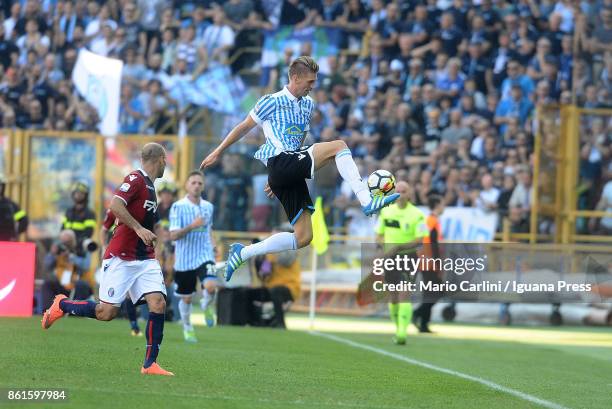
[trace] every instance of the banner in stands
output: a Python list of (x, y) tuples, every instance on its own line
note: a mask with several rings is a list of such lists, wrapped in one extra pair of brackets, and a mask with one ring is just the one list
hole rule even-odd
[(121, 60), (108, 58), (95, 54), (84, 49), (80, 49), (78, 56), (77, 61), (72, 74), (72, 79), (78, 91), (84, 99), (97, 109), (100, 120), (99, 128), (101, 133), (106, 136), (115, 136), (118, 131), (118, 124), (121, 76), (123, 64)]
[(339, 42), (341, 31), (331, 28), (321, 28), (309, 27), (297, 30), (293, 27), (289, 26), (284, 26), (274, 31), (270, 31), (265, 34), (261, 61), (262, 67), (272, 67), (282, 60), (285, 48), (291, 48), (293, 51), (294, 58), (300, 55), (301, 46), (306, 43), (310, 43), (312, 47), (312, 57), (317, 60), (323, 73), (326, 72), (327, 57), (339, 54), (338, 53)]
[(31, 316), (33, 308), (34, 273), (35, 263), (35, 243), (0, 242), (0, 260), (4, 260), (0, 265), (0, 316)]
[[(71, 186), (76, 181), (82, 181), (88, 184), (91, 192), (95, 192), (96, 180), (96, 141), (92, 138), (65, 138), (53, 136), (36, 135), (31, 138), (29, 170), (29, 175), (27, 187), (31, 199), (28, 203), (27, 211), (30, 221), (28, 229), (28, 238), (33, 239), (56, 237), (60, 230), (62, 218), (67, 208), (72, 205), (71, 192)], [(90, 193), (89, 200), (89, 206), (94, 205), (94, 196)]]
[[(478, 208), (460, 207), (446, 207), (440, 219), (444, 240), (460, 241), (465, 242), (486, 242), (493, 241), (498, 223), (498, 215), (494, 212), (485, 212)], [(429, 214), (429, 210), (425, 207), (421, 207), (425, 214)]]
[(169, 95), (174, 99), (178, 101), (180, 107), (183, 108), (188, 104), (192, 104), (205, 107), (220, 113), (231, 114), (238, 112), (246, 112), (243, 108), (242, 103), (243, 99), (247, 93), (247, 89), (239, 76), (233, 76), (229, 67), (224, 65), (218, 65), (212, 67), (204, 73), (194, 80), (188, 79), (180, 79), (173, 82), (169, 90)]

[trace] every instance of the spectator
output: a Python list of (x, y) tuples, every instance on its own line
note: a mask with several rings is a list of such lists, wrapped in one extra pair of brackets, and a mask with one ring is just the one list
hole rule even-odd
[(4, 20), (2, 24), (2, 28), (0, 32), (2, 34), (1, 40), (9, 41), (15, 38), (15, 27), (20, 17), (21, 9), (21, 2), (14, 2), (10, 7), (10, 16)]
[(368, 22), (368, 18), (366, 10), (363, 4), (360, 0), (349, 0), (347, 5), (344, 9), (343, 15), (339, 19), (339, 25), (343, 30), (345, 34), (345, 43), (348, 49), (353, 51), (361, 49), (361, 44), (363, 36), (367, 28)]
[(0, 64), (2, 67), (3, 71), (9, 67), (16, 64), (19, 56), (20, 50), (13, 41), (10, 36), (6, 36), (5, 33), (7, 29), (5, 25), (0, 24)]
[(509, 98), (505, 98), (500, 101), (495, 112), (495, 123), (500, 126), (500, 132), (504, 133), (507, 125), (511, 118), (518, 118), (521, 126), (524, 125), (533, 108), (533, 104), (525, 97), (523, 95), (522, 87), (517, 84), (512, 86), (511, 94)]
[(528, 231), (528, 220), (530, 212), (532, 200), (531, 195), (531, 175), (529, 170), (525, 167), (520, 167), (517, 172), (517, 184), (514, 189), (508, 203), (510, 220), (512, 223), (512, 230), (515, 232), (524, 232)]
[(104, 5), (98, 8), (97, 3), (90, 2), (87, 7), (90, 7), (90, 15), (95, 15), (96, 17), (86, 24), (85, 33), (84, 31), (86, 42), (90, 43), (92, 40), (104, 38), (104, 34), (103, 30), (105, 26), (110, 27), (111, 31), (115, 31), (118, 26), (116, 22), (110, 18), (110, 14), (108, 6)]
[(29, 221), (28, 217), (25, 211), (20, 208), (18, 204), (5, 195), (6, 182), (3, 176), (0, 174), (0, 241), (17, 241), (19, 234), (24, 233), (27, 229)]
[(25, 33), (17, 39), (16, 44), (20, 51), (19, 60), (19, 65), (25, 65), (27, 61), (27, 55), (28, 51), (32, 50), (36, 51), (38, 55), (45, 55), (48, 51), (50, 47), (50, 39), (39, 31), (39, 24), (36, 19), (29, 19), (25, 26)]
[(124, 62), (122, 73), (122, 80), (135, 86), (138, 86), (140, 82), (146, 73), (146, 69), (137, 53), (137, 50), (133, 47), (129, 47), (125, 49), (123, 58)]
[(77, 26), (84, 26), (84, 21), (77, 15), (76, 10), (72, 2), (68, 1), (63, 4), (62, 14), (59, 19), (58, 24), (58, 28), (60, 32), (64, 33), (68, 42), (72, 42), (74, 37), (74, 32)]
[(64, 73), (59, 69), (57, 60), (56, 55), (52, 54), (47, 54), (44, 59), (43, 68), (41, 72), (41, 81), (43, 81), (53, 88), (57, 88), (60, 81), (64, 79)]
[(146, 72), (145, 72), (143, 80), (147, 81), (152, 80), (158, 80), (167, 90), (170, 86), (170, 77), (166, 71), (162, 67), (162, 58), (161, 54), (154, 53), (149, 56)]
[(465, 80), (465, 76), (460, 72), (461, 64), (460, 60), (457, 58), (453, 58), (447, 61), (446, 68), (441, 76), (436, 80), (436, 86), (440, 95), (451, 97), (454, 103), (457, 101), (460, 94), (463, 89)]
[(380, 121), (379, 107), (375, 100), (371, 100), (366, 106), (365, 111), (365, 116), (361, 128), (361, 133), (365, 141), (372, 143), (373, 149), (370, 153), (374, 155), (378, 159), (383, 158), (388, 152), (390, 148), (390, 144), (387, 127)]
[(462, 112), (458, 109), (451, 111), (450, 118), (450, 125), (445, 129), (444, 129), (440, 135), (440, 140), (448, 142), (452, 144), (457, 144), (460, 139), (464, 139), (471, 140), (472, 136), (472, 132), (468, 127), (462, 126), (461, 122), (462, 118)]
[(213, 25), (209, 26), (204, 32), (202, 39), (202, 45), (206, 50), (209, 62), (212, 62), (224, 64), (228, 57), (228, 52), (234, 44), (235, 38), (235, 34), (232, 28), (225, 22), (225, 12), (221, 9), (219, 9), (214, 12), (213, 19)]
[(160, 30), (162, 12), (169, 3), (167, 0), (138, 0), (136, 4), (140, 14), (140, 25), (143, 29), (147, 48), (145, 52), (149, 50), (149, 48), (155, 48), (155, 41), (159, 41), (159, 28)]
[(396, 54), (399, 50), (397, 46), (399, 33), (402, 28), (401, 17), (398, 5), (392, 2), (385, 7), (385, 16), (377, 22), (374, 32), (380, 36), (385, 55), (392, 56)]
[[(604, 235), (608, 235), (612, 234), (612, 217), (604, 217), (600, 219), (599, 227), (596, 218), (591, 219), (589, 223), (589, 227), (590, 233), (592, 233)], [(595, 209), (596, 210), (608, 212), (612, 212), (612, 180), (609, 180), (605, 185), (602, 192), (599, 200)]]
[[(128, 46), (138, 47), (139, 52), (143, 54), (146, 47), (146, 35), (142, 30), (140, 23), (138, 20), (138, 11), (136, 6), (137, 5), (130, 1), (123, 6), (122, 15), (120, 26), (125, 36), (125, 45)], [(116, 36), (119, 36), (118, 31)]]
[(492, 175), (488, 173), (481, 177), (481, 188), (479, 192), (478, 197), (475, 204), (482, 210), (488, 212), (496, 210), (498, 206), (498, 202), (501, 192), (493, 184), (493, 180)]
[(612, 51), (612, 8), (609, 6), (602, 9), (601, 14), (601, 24), (597, 24), (592, 36), (590, 46), (591, 44), (590, 51), (593, 53), (608, 53)]
[(104, 23), (101, 30), (102, 34), (93, 38), (90, 44), (90, 50), (95, 53), (102, 56), (106, 57), (115, 52), (117, 45), (113, 29), (110, 24)]
[(87, 276), (91, 262), (91, 258), (90, 253), (83, 251), (77, 244), (77, 238), (74, 230), (61, 230), (59, 237), (52, 245), (49, 253), (45, 255), (44, 263), (44, 267), (47, 277), (44, 281), (42, 287), (42, 299), (43, 309), (47, 309), (52, 303), (55, 296), (59, 294), (63, 294), (77, 300), (83, 300), (92, 296), (93, 292)]
[(314, 20), (314, 24), (317, 26), (326, 27), (338, 27), (340, 23), (340, 18), (344, 12), (344, 8), (341, 1), (333, 0), (322, 0), (320, 5), (318, 5), (317, 10), (317, 14)]
[(508, 77), (501, 83), (501, 98), (504, 99), (510, 97), (511, 90), (514, 85), (519, 85), (522, 91), (522, 95), (529, 97), (534, 89), (533, 81), (526, 75), (522, 73), (523, 67), (517, 59), (509, 61), (508, 66)]
[(225, 156), (223, 164), (223, 172), (224, 188), (221, 194), (221, 205), (219, 208), (221, 215), (222, 225), (229, 230), (236, 231), (248, 231), (248, 225), (246, 219), (247, 214), (251, 215), (251, 194), (250, 179), (242, 168), (243, 162), (238, 154), (231, 154)]
[(175, 60), (177, 51), (177, 47), (178, 45), (175, 39), (174, 29), (167, 28), (162, 31), (162, 38), (161, 43), (158, 50), (162, 56), (162, 61), (161, 66), (162, 70), (167, 71), (172, 65)]
[(39, 130), (49, 127), (49, 123), (46, 121), (42, 111), (42, 107), (39, 101), (35, 99), (28, 102), (28, 110), (27, 115), (23, 116), (24, 121), (19, 125), (24, 129)]
[(123, 84), (121, 88), (121, 103), (119, 109), (119, 132), (123, 134), (133, 134), (141, 132), (144, 120), (146, 119), (145, 108), (142, 99), (134, 96), (132, 86), (128, 84)]
[(450, 12), (446, 12), (442, 14), (440, 21), (440, 26), (439, 35), (442, 41), (442, 48), (447, 55), (454, 57), (460, 49), (465, 48), (465, 41), (463, 37), (463, 33), (459, 30), (455, 24), (454, 14)]
[(190, 73), (194, 70), (197, 62), (198, 52), (195, 40), (195, 28), (191, 25), (189, 25), (180, 29), (179, 40), (176, 47), (176, 59), (185, 61), (187, 65), (187, 69)]
[(47, 32), (48, 28), (47, 22), (40, 9), (40, 1), (32, 0), (26, 0), (24, 10), (20, 17), (15, 24), (14, 29), (16, 39), (25, 34), (27, 30), (27, 26), (28, 22), (33, 21), (36, 23), (36, 27), (40, 34)]
[(537, 43), (536, 54), (532, 57), (527, 66), (527, 73), (532, 79), (532, 80), (537, 82), (538, 80), (542, 79), (543, 75), (543, 67), (546, 61), (546, 57), (550, 55), (551, 49), (551, 43), (549, 39), (545, 37), (541, 37)]
[(145, 124), (146, 132), (149, 133), (155, 133), (159, 131), (161, 127), (173, 113), (175, 100), (174, 102), (167, 94), (159, 80), (153, 79), (148, 82), (146, 90), (140, 94), (139, 98), (141, 102), (145, 117), (148, 118)]
[(413, 118), (413, 117), (410, 105), (405, 103), (400, 103), (395, 110), (395, 116), (389, 122), (389, 131), (391, 135), (400, 136), (407, 145), (410, 135), (411, 135), (418, 130), (418, 125)]
[(280, 19), (280, 26), (289, 25), (295, 26), (299, 29), (308, 26), (313, 22), (317, 15), (316, 10), (308, 6), (308, 3), (296, 0), (283, 0), (282, 5)]

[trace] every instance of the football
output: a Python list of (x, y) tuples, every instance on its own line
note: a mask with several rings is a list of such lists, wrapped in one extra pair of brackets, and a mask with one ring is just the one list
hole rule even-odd
[(377, 170), (370, 174), (367, 180), (368, 187), (370, 191), (373, 195), (386, 195), (392, 192), (395, 186), (395, 179), (392, 173), (386, 170)]

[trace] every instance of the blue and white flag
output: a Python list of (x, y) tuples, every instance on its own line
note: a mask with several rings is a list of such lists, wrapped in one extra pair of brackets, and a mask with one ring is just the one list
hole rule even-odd
[(232, 75), (230, 68), (226, 66), (214, 66), (193, 81), (189, 80), (176, 81), (172, 83), (169, 93), (172, 98), (178, 101), (181, 107), (189, 103), (200, 106), (206, 107), (212, 110), (220, 113), (231, 114), (241, 110), (241, 102), (244, 97), (246, 92), (246, 88), (240, 77)]
[(115, 136), (118, 131), (119, 123), (118, 125), (120, 97), (120, 92), (121, 76), (123, 64), (121, 60), (113, 59), (101, 56), (81, 48), (78, 55), (77, 61), (72, 73), (72, 80), (81, 96), (97, 110), (100, 119), (99, 128), (100, 132), (106, 136)]

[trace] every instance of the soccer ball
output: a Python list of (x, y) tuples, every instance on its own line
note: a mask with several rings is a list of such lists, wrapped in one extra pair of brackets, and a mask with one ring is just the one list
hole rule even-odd
[(377, 170), (370, 174), (367, 180), (368, 187), (372, 195), (386, 195), (392, 192), (395, 187), (395, 179), (392, 173), (386, 170)]

